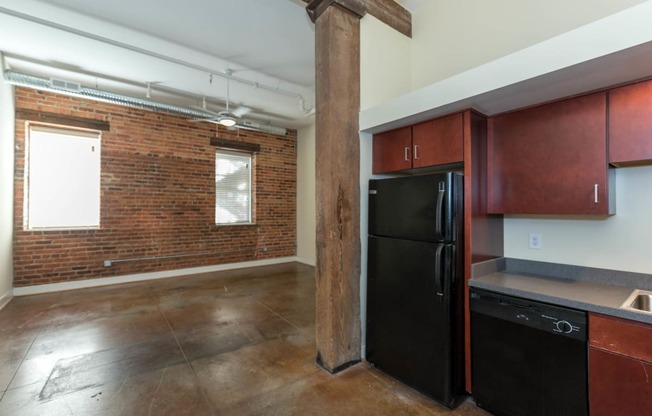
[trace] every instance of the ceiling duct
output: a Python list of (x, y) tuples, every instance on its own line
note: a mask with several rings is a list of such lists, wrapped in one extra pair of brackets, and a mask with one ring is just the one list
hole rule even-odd
[[(76, 97), (85, 98), (122, 106), (186, 117), (208, 122), (217, 123), (214, 113), (191, 108), (160, 103), (146, 99), (138, 98), (82, 86), (77, 83), (40, 77), (5, 69), (3, 73), (6, 82), (13, 85), (27, 87)], [(234, 127), (280, 135), (286, 135), (286, 129), (279, 127), (242, 120)]]
[(81, 90), (81, 84), (67, 81), (53, 79), (49, 79), (52, 87), (64, 90), (77, 92)]

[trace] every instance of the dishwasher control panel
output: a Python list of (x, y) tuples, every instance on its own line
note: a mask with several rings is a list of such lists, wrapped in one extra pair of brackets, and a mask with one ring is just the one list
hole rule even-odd
[(500, 319), (527, 326), (562, 336), (583, 340), (587, 340), (587, 312), (541, 302), (524, 299), (482, 290), (474, 289), (471, 293), (471, 310), (482, 313)]
[(582, 324), (572, 323), (566, 320), (560, 319), (550, 316), (541, 314), (542, 319), (549, 319), (552, 324), (552, 332), (555, 332), (563, 334), (570, 334), (575, 332), (579, 333), (581, 328), (583, 330), (584, 323)]

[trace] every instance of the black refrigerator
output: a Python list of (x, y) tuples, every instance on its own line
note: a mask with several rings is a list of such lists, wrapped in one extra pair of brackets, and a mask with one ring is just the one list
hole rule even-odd
[(436, 174), (376, 180), (370, 180), (369, 189), (366, 345), (366, 359), (377, 368), (450, 408), (456, 407), (464, 396), (463, 289), (463, 223), (463, 178), (461, 174), (449, 172)]

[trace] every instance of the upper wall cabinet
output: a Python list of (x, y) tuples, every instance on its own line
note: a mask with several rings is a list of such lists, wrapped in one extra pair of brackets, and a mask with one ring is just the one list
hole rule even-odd
[(609, 98), (609, 162), (616, 166), (647, 163), (652, 162), (652, 81), (646, 81), (610, 90), (608, 94)]
[(606, 215), (612, 213), (607, 155), (606, 124), (606, 93), (597, 93), (516, 111), (489, 119), (488, 140), (488, 208), (490, 213), (521, 214), (581, 215)]
[(413, 167), (415, 168), (463, 162), (463, 113), (458, 113), (446, 117), (440, 118), (413, 126)]
[(374, 135), (373, 140), (373, 157), (372, 170), (374, 174), (400, 171), (461, 162), (463, 161), (463, 113), (458, 113), (416, 125)]
[(400, 171), (412, 168), (412, 127), (405, 127), (399, 129), (381, 133), (373, 136), (373, 151), (372, 170), (373, 174)]

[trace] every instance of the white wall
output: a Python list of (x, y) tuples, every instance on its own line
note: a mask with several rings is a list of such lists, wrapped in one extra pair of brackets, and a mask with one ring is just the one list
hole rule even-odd
[[(594, 218), (543, 218), (510, 216), (505, 219), (505, 256), (515, 258), (645, 273), (652, 274), (652, 263), (650, 237), (652, 233), (652, 165), (643, 167), (621, 168), (616, 171), (616, 215), (610, 217)], [(528, 233), (542, 233), (543, 248), (538, 250), (528, 248)]]
[(412, 89), (415, 90), (550, 38), (645, 1), (643, 0), (518, 0), (468, 0), (464, 1), (428, 0), (413, 12), (412, 73)]
[(13, 281), (13, 183), (14, 161), (14, 101), (13, 88), (5, 83), (0, 75), (0, 308), (11, 298)]
[(411, 39), (391, 28), (368, 13), (361, 21), (360, 57), (361, 75), (361, 110), (366, 109), (409, 92), (412, 86), (410, 65), (411, 59)]
[(315, 180), (316, 182), (315, 169), (316, 158), (315, 151), (315, 124), (313, 124), (298, 130), (297, 157), (297, 256), (299, 261), (311, 265), (315, 265), (316, 259), (316, 217), (315, 194)]

